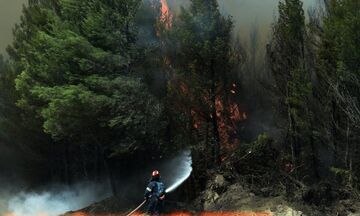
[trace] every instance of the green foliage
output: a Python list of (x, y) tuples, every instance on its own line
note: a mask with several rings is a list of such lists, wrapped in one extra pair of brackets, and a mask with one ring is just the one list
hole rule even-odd
[(305, 18), (301, 0), (286, 0), (279, 2), (279, 16), (273, 28), (273, 34), (271, 44), (272, 53), (271, 56), (271, 66), (273, 75), (280, 93), (284, 95), (287, 93), (288, 81), (292, 79), (292, 73), (304, 64), (304, 51), (305, 29)]
[(290, 135), (302, 139), (309, 136), (309, 126), (311, 118), (308, 107), (307, 108), (312, 91), (312, 86), (310, 76), (310, 72), (306, 70), (305, 49), (305, 37), (306, 39), (305, 19), (302, 2), (298, 0), (279, 1), (279, 16), (277, 21), (274, 26), (272, 46), (273, 46), (272, 72), (274, 76), (278, 90), (281, 96), (280, 98), (280, 102), (287, 116), (290, 116), (289, 122), (289, 131)]
[(256, 182), (256, 185), (261, 185), (265, 186), (271, 184), (276, 187), (276, 181), (278, 181), (280, 176), (278, 170), (278, 165), (277, 161), (279, 158), (279, 151), (274, 148), (274, 140), (266, 134), (260, 134), (257, 139), (253, 142), (248, 144), (244, 144), (239, 147), (228, 160), (230, 164), (231, 169), (236, 170), (240, 175), (241, 173), (242, 178), (247, 179), (251, 183)]
[(336, 63), (339, 65), (342, 61), (345, 68), (351, 72), (359, 72), (360, 64), (358, 60), (360, 59), (360, 53), (359, 49), (360, 45), (360, 35), (359, 28), (360, 18), (359, 13), (360, 3), (355, 0), (341, 0), (337, 1), (332, 1), (330, 9), (330, 15), (324, 19), (324, 41), (328, 43), (331, 39), (334, 46), (332, 50), (336, 56), (338, 61)]
[(334, 167), (330, 167), (331, 172), (332, 172), (337, 176), (343, 177), (344, 178), (349, 176), (349, 172), (350, 171), (339, 168)]
[(296, 169), (291, 173), (297, 177), (302, 176), (308, 176), (307, 180), (319, 178), (319, 169), (320, 165), (318, 155), (318, 149), (325, 138), (323, 126), (327, 124), (323, 120), (324, 107), (322, 107), (321, 98), (318, 97), (319, 91), (323, 87), (316, 82), (321, 82), (316, 75), (316, 61), (313, 57), (316, 55), (313, 47), (314, 41), (311, 41), (312, 36), (306, 27), (302, 0), (285, 0), (279, 2), (279, 16), (274, 25), (272, 39), (269, 49), (270, 65), (276, 88), (278, 97), (276, 102), (282, 119), (286, 123), (282, 128), (286, 138), (282, 141), (284, 142), (282, 151), (288, 162)]
[[(336, 167), (330, 167), (330, 172), (335, 176), (339, 183), (346, 185), (348, 182), (349, 184), (349, 180), (353, 174), (352, 174), (350, 170), (345, 169)], [(350, 184), (349, 186), (351, 186)]]
[(331, 81), (339, 84), (340, 91), (346, 90), (350, 94), (355, 97), (360, 94), (358, 86), (360, 78), (360, 30), (360, 16), (358, 12), (360, 8), (360, 3), (355, 0), (343, 0), (339, 1), (332, 1), (329, 10), (329, 16), (324, 18), (324, 29), (323, 42), (320, 51), (320, 55), (322, 63), (322, 72), (328, 76), (331, 80)]
[(9, 161), (7, 160), (1, 162), (0, 166), (10, 167), (10, 172), (14, 174), (18, 168), (20, 170), (26, 169), (26, 172), (15, 174), (19, 177), (20, 176), (29, 180), (38, 178), (40, 176), (35, 176), (29, 175), (39, 169), (47, 169), (48, 163), (41, 163), (49, 157), (47, 149), (48, 149), (49, 137), (43, 134), (41, 130), (41, 124), (28, 113), (23, 111), (17, 107), (15, 103), (19, 99), (19, 95), (15, 88), (15, 79), (18, 74), (16, 70), (13, 62), (7, 60), (5, 61), (0, 55), (0, 144), (2, 149), (7, 149), (15, 154), (8, 156), (16, 159), (16, 163), (9, 165)]
[(221, 81), (230, 70), (229, 60), (231, 52), (230, 51), (230, 45), (232, 25), (231, 19), (221, 16), (216, 1), (209, 1), (207, 2), (194, 0), (191, 4), (191, 10), (187, 12), (184, 8), (178, 19), (175, 20), (173, 28), (170, 33), (170, 37), (173, 41), (174, 47), (170, 45), (171, 51), (176, 51), (176, 57), (172, 60), (179, 70), (179, 72), (185, 76), (189, 75), (199, 82), (203, 81), (198, 88), (211, 85), (212, 76), (212, 70), (215, 70), (215, 82)]
[(290, 106), (289, 111), (291, 115), (296, 123), (296, 130), (292, 131), (293, 135), (297, 136), (303, 139), (309, 135), (310, 126), (312, 117), (308, 105), (312, 92), (312, 85), (309, 76), (306, 71), (300, 69), (292, 71), (291, 75), (292, 79), (288, 81), (288, 88), (290, 93), (285, 102)]
[(356, 0), (334, 0), (329, 2), (327, 14), (324, 18), (323, 31), (321, 37), (321, 42), (319, 50), (319, 57), (320, 61), (319, 74), (324, 79), (325, 85), (330, 89), (323, 93), (323, 99), (324, 109), (328, 115), (326, 120), (330, 123), (331, 127), (332, 142), (337, 153), (342, 155), (344, 159), (338, 159), (331, 171), (342, 178), (348, 185), (355, 186), (356, 184), (354, 179), (358, 178), (360, 160), (355, 156), (358, 149), (356, 140), (360, 137), (358, 126), (360, 122), (360, 113), (358, 112), (360, 91), (360, 18), (359, 9), (360, 11), (360, 2)]
[[(133, 67), (139, 55), (139, 49), (136, 43), (135, 17), (140, 3), (138, 0), (127, 1), (85, 1), (63, 0), (56, 3), (56, 10), (53, 5), (40, 2), (32, 2), (26, 10), (21, 24), (15, 31), (15, 41), (13, 46), (9, 49), (21, 72), (16, 79), (16, 88), (20, 95), (18, 106), (35, 114), (42, 119), (44, 131), (57, 140), (68, 140), (81, 143), (89, 143), (98, 142), (116, 152), (138, 148), (150, 148), (152, 143), (158, 142), (157, 134), (162, 128), (159, 118), (162, 111), (161, 106), (149, 92), (146, 86), (132, 74), (136, 74)], [(39, 22), (33, 20), (39, 16)], [(45, 27), (38, 23), (46, 23)], [(22, 37), (27, 37), (26, 43)]]
[(260, 157), (264, 156), (264, 149), (271, 148), (271, 145), (273, 141), (268, 135), (264, 133), (265, 134), (260, 134), (256, 140), (251, 144), (247, 150), (249, 153), (250, 151), (252, 155), (253, 154), (258, 155)]

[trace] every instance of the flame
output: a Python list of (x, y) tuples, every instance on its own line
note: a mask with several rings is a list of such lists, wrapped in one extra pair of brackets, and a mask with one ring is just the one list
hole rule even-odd
[(183, 94), (187, 95), (189, 93), (189, 89), (185, 83), (180, 83), (180, 89)]
[(71, 216), (87, 216), (87, 214), (86, 213), (79, 212), (71, 214)]
[[(226, 101), (220, 97), (216, 97), (216, 108), (219, 127), (218, 129), (220, 134), (221, 144), (223, 148), (229, 152), (233, 151), (240, 143), (240, 140), (236, 136), (238, 132), (239, 123), (247, 119), (247, 114), (244, 112), (242, 112), (239, 106), (233, 99), (229, 99)], [(232, 85), (231, 93), (235, 95), (237, 86), (234, 82)]]
[[(162, 214), (162, 216), (190, 216), (194, 215), (205, 216), (272, 216), (272, 214), (267, 212), (204, 212), (193, 214), (194, 213), (184, 212), (172, 212), (174, 213)], [(90, 214), (80, 213), (75, 213), (71, 214), (67, 214), (66, 216), (90, 216)], [(132, 215), (134, 216), (142, 216), (146, 215), (146, 214), (139, 212), (137, 212)], [(107, 216), (110, 214), (91, 214), (91, 216)], [(111, 214), (111, 216), (121, 216), (124, 214)]]
[(162, 9), (161, 9), (163, 17), (164, 15), (165, 17), (168, 13), (169, 15), (169, 9), (168, 5), (167, 0), (161, 0)]
[[(189, 212), (179, 211), (180, 212), (175, 212), (166, 214), (162, 214), (162, 216), (190, 216), (194, 215), (205, 216), (272, 216), (272, 214), (267, 212), (203, 212), (194, 214)], [(82, 212), (73, 212), (75, 213), (70, 213), (63, 215), (66, 216), (116, 216), (124, 216), (124, 214), (123, 213), (113, 214), (90, 214)], [(135, 216), (144, 216), (147, 215), (141, 212), (136, 212), (132, 215)], [(8, 213), (2, 216), (22, 216), (20, 215), (16, 215), (13, 213)], [(50, 214), (43, 213), (41, 214), (36, 215), (38, 216), (47, 216)]]
[(172, 19), (173, 17), (168, 5), (167, 0), (162, 0), (160, 1), (161, 3), (161, 20), (165, 25), (166, 28), (171, 28), (172, 26)]
[[(216, 114), (215, 118), (217, 118), (219, 135), (220, 135), (220, 143), (224, 158), (226, 158), (227, 153), (232, 152), (240, 143), (238, 136), (239, 127), (241, 122), (247, 120), (247, 114), (241, 110), (240, 106), (235, 101), (234, 97), (227, 98), (220, 95), (216, 97), (215, 104)], [(190, 89), (187, 84), (183, 81), (176, 81), (178, 82), (173, 82), (169, 85), (178, 86), (179, 96), (185, 99), (190, 102), (182, 105), (185, 110), (189, 108), (185, 106), (190, 106), (190, 113), (189, 113), (192, 119), (193, 128), (197, 130), (204, 130), (207, 125), (209, 124), (209, 120), (214, 118), (213, 113), (206, 113), (206, 111), (200, 108), (198, 108), (204, 104), (211, 104), (210, 97), (207, 93), (203, 93), (202, 100), (200, 101), (194, 97)], [(234, 82), (230, 87), (231, 92), (236, 93), (237, 86)]]

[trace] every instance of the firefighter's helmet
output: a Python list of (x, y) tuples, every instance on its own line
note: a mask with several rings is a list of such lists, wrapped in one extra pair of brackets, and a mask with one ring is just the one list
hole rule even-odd
[(155, 178), (160, 176), (160, 172), (158, 170), (154, 170), (152, 173), (152, 177)]

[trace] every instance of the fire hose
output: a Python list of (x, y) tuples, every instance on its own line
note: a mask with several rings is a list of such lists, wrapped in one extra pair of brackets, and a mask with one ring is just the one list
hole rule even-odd
[(148, 200), (144, 200), (141, 204), (128, 214), (125, 216), (130, 216), (140, 209), (146, 202)]
[[(180, 186), (183, 183), (190, 177), (192, 171), (191, 162), (191, 157), (189, 158), (190, 162), (187, 161), (186, 165), (185, 165), (187, 169), (186, 170), (185, 172), (182, 172), (182, 177), (177, 179), (177, 181), (171, 186), (165, 190), (166, 195), (167, 194), (170, 193)], [(148, 200), (144, 200), (141, 204), (132, 211), (125, 216), (130, 216), (140, 209), (140, 208), (144, 206), (147, 201)]]

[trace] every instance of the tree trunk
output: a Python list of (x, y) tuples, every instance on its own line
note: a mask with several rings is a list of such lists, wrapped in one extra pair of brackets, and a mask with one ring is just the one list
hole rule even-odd
[(87, 169), (87, 157), (85, 151), (84, 146), (80, 146), (81, 153), (82, 157), (81, 161), (82, 165), (83, 174), (86, 179), (89, 180), (89, 177)]
[(350, 139), (350, 121), (348, 118), (347, 122), (346, 139), (346, 147), (345, 158), (345, 162), (349, 171), (348, 184), (351, 188), (353, 184), (353, 149), (351, 148)]
[(338, 163), (339, 160), (337, 154), (338, 156), (338, 147), (337, 140), (338, 136), (337, 131), (337, 116), (336, 112), (337, 112), (336, 106), (336, 101), (334, 100), (332, 100), (332, 126), (331, 130), (333, 139), (334, 154), (335, 164), (336, 166), (340, 165)]
[(349, 136), (350, 130), (349, 119), (347, 122), (346, 138), (346, 145), (345, 156), (345, 160), (344, 160), (346, 164), (347, 168), (349, 168), (349, 149), (350, 151), (349, 146), (350, 148), (349, 143)]
[(98, 182), (102, 181), (101, 180), (102, 174), (102, 169), (103, 165), (104, 157), (102, 150), (102, 146), (101, 148), (100, 144), (96, 144), (96, 149), (95, 147), (96, 155), (96, 179), (94, 179)]
[(213, 151), (214, 163), (217, 165), (219, 165), (221, 161), (220, 156), (220, 136), (218, 128), (218, 123), (216, 105), (216, 95), (217, 97), (216, 86), (215, 71), (214, 64), (214, 60), (212, 60), (211, 63), (211, 75), (212, 79), (211, 88), (211, 106), (212, 104), (211, 110), (211, 114), (212, 116), (211, 121), (213, 129), (213, 134), (214, 140)]
[(63, 159), (64, 165), (64, 172), (65, 180), (66, 184), (70, 185), (71, 184), (70, 167), (70, 160), (69, 143), (67, 142), (65, 142), (64, 149)]
[[(289, 133), (288, 131), (290, 141), (290, 145), (292, 161), (293, 166), (296, 167), (296, 161), (295, 148), (294, 131), (293, 118), (291, 112), (291, 105), (287, 102), (288, 103), (287, 106), (288, 122), (289, 124), (288, 129)], [(287, 83), (286, 92), (286, 98), (289, 98), (290, 96), (290, 94), (288, 85)]]
[(317, 150), (315, 146), (315, 140), (312, 133), (313, 129), (314, 128), (311, 128), (310, 141), (310, 145), (312, 153), (312, 160), (314, 172), (314, 178), (315, 176), (316, 180), (319, 180), (320, 179), (319, 168), (318, 170), (319, 166), (317, 156)]

